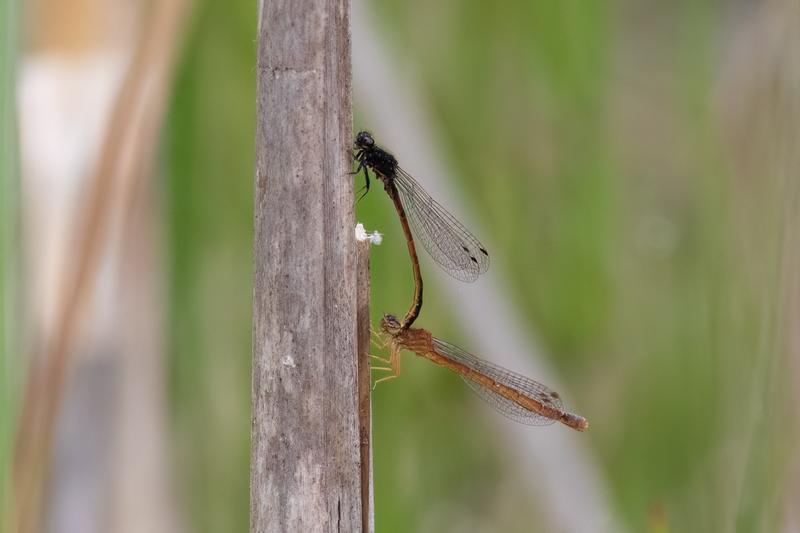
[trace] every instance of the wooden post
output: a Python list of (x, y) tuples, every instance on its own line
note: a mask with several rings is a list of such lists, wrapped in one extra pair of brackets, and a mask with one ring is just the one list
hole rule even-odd
[(352, 138), (349, 9), (348, 0), (265, 0), (259, 10), (256, 148), (251, 475), (251, 532), (361, 531), (362, 527), (356, 340), (356, 250), (354, 237), (353, 184), (349, 151)]

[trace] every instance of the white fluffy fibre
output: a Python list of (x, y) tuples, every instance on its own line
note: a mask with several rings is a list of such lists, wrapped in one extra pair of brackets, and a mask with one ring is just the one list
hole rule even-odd
[(371, 244), (377, 245), (381, 244), (383, 235), (377, 231), (373, 231), (372, 233), (368, 233), (364, 227), (362, 223), (358, 223), (355, 228), (355, 234), (356, 240), (361, 241), (369, 240)]

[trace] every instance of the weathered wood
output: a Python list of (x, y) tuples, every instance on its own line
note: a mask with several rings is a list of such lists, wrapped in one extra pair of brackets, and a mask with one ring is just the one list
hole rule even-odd
[(362, 512), (362, 532), (371, 533), (374, 529), (373, 513), (371, 497), (372, 493), (371, 428), (371, 383), (370, 346), (371, 336), (369, 306), (370, 288), (369, 256), (371, 244), (369, 240), (357, 241), (357, 310), (358, 372), (358, 398), (360, 441), (361, 492)]
[(356, 252), (354, 237), (353, 197), (348, 150), (352, 134), (350, 68), (349, 7), (347, 0), (280, 0), (261, 3), (259, 26), (256, 148), (251, 483), (251, 532), (359, 531), (361, 527), (361, 493), (356, 342)]

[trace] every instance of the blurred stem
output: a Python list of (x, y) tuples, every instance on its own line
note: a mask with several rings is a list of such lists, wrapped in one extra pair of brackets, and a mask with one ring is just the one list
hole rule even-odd
[(14, 334), (18, 322), (15, 310), (19, 309), (15, 280), (19, 271), (16, 267), (18, 243), (17, 208), (19, 204), (16, 129), (14, 98), (14, 81), (17, 32), (17, 11), (16, 0), (0, 0), (0, 35), (4, 35), (4, 41), (0, 47), (0, 132), (0, 190), (0, 325), (0, 414), (0, 531), (7, 527), (12, 506), (10, 488), (11, 443), (15, 419), (17, 368), (15, 355), (18, 339)]
[(97, 270), (113, 220), (121, 213), (124, 221), (131, 208), (129, 201), (144, 175), (137, 163), (124, 165), (150, 153), (155, 136), (141, 124), (153, 115), (160, 117), (163, 113), (165, 89), (172, 67), (174, 53), (182, 33), (181, 28), (190, 4), (189, 0), (153, 2), (125, 79), (114, 104), (100, 154), (88, 183), (83, 207), (76, 222), (74, 270), (67, 272), (66, 293), (55, 320), (52, 337), (41, 341), (29, 358), (31, 369), (24, 397), (20, 428), (17, 436), (14, 461), (15, 504), (18, 531), (37, 531), (42, 517), (41, 494), (48, 475), (54, 429), (68, 371), (72, 363), (73, 344), (82, 318), (94, 292)]

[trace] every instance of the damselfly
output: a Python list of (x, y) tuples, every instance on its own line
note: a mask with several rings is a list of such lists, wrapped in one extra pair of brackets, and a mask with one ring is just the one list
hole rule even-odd
[(355, 143), (356, 148), (355, 159), (360, 163), (356, 172), (363, 170), (365, 175), (365, 195), (369, 188), (369, 169), (373, 170), (391, 197), (399, 195), (401, 207), (406, 213), (416, 236), (420, 239), (426, 249), (434, 259), (444, 270), (457, 279), (469, 282), (475, 281), (479, 275), (487, 271), (489, 264), (489, 256), (487, 251), (479, 241), (451, 214), (430, 196), (414, 178), (400, 167), (395, 157), (375, 143), (373, 138), (369, 132), (362, 131), (356, 136)]
[(393, 155), (376, 144), (371, 134), (362, 130), (357, 135), (354, 143), (356, 150), (354, 157), (358, 164), (356, 174), (363, 170), (365, 177), (365, 194), (369, 191), (370, 181), (369, 170), (373, 171), (382, 182), (398, 213), (406, 238), (414, 272), (416, 288), (414, 302), (402, 323), (405, 329), (416, 319), (422, 304), (422, 281), (412, 231), (436, 262), (449, 274), (459, 280), (473, 282), (489, 268), (489, 255), (481, 243), (460, 222), (429, 195), (412, 176), (402, 169)]
[(375, 368), (379, 370), (392, 371), (391, 375), (377, 380), (375, 384), (398, 377), (400, 370), (400, 352), (405, 349), (457, 373), (479, 396), (502, 414), (520, 423), (531, 425), (548, 425), (557, 421), (579, 431), (588, 430), (588, 423), (585, 418), (565, 410), (559, 394), (540, 383), (477, 357), (452, 344), (433, 337), (427, 330), (416, 328), (403, 328), (397, 318), (391, 315), (384, 315), (380, 325), (391, 353), (388, 358), (375, 357), (390, 366)]

